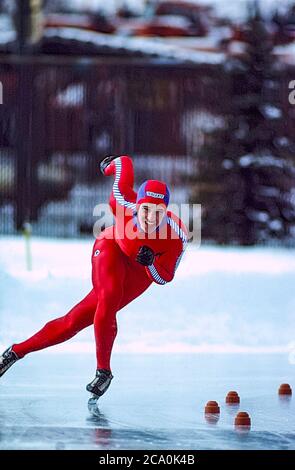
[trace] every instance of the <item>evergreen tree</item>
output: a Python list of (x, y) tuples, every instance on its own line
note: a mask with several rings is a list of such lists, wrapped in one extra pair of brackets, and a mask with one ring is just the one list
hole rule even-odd
[(275, 238), (283, 240), (288, 238), (294, 225), (295, 214), (291, 199), (291, 194), (295, 173), (292, 159), (294, 144), (285, 134), (285, 123), (279, 93), (281, 76), (275, 62), (271, 36), (256, 4), (255, 9), (251, 13), (247, 22), (247, 40), (245, 53), (238, 58), (231, 61), (231, 66), (226, 69), (227, 78), (230, 82), (231, 94), (229, 102), (224, 106), (224, 125), (205, 136), (205, 142), (198, 157), (198, 173), (195, 181), (192, 199), (202, 204), (203, 211), (202, 222), (202, 235), (204, 239), (211, 239), (221, 243), (230, 243), (237, 242), (245, 246)]

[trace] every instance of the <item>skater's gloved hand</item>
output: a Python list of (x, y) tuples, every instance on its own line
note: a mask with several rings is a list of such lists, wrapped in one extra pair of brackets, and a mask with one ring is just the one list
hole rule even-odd
[(136, 257), (136, 261), (145, 266), (148, 266), (153, 264), (155, 257), (154, 251), (150, 248), (149, 247), (144, 245), (145, 246), (141, 246)]
[(105, 175), (105, 170), (114, 159), (120, 157), (117, 155), (113, 156), (111, 155), (106, 157), (100, 161), (100, 170), (103, 175)]

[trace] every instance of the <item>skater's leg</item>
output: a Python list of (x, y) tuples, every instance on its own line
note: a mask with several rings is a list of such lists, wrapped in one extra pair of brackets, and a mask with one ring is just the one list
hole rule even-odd
[(105, 369), (110, 370), (110, 359), (113, 345), (117, 332), (116, 314), (122, 301), (123, 293), (123, 288), (126, 271), (126, 257), (122, 252), (117, 244), (114, 240), (105, 240), (100, 245), (98, 257), (93, 257), (93, 271), (92, 273), (93, 283), (97, 296), (97, 306), (94, 318), (94, 327), (96, 343), (97, 365), (97, 369)]
[(110, 366), (110, 361), (113, 344), (117, 333), (117, 328), (116, 315), (118, 310), (122, 308), (146, 290), (150, 286), (151, 282), (142, 266), (135, 262), (131, 262), (121, 251), (118, 246), (114, 241), (99, 241), (95, 247), (93, 258), (93, 284), (97, 294), (98, 302), (94, 320), (97, 354), (97, 369), (95, 379), (85, 388), (97, 398), (105, 393), (109, 386), (113, 377)]
[(100, 295), (94, 319), (94, 326), (96, 345), (97, 369), (104, 369), (111, 370), (110, 365), (110, 359), (114, 341), (117, 334), (117, 327), (116, 314), (119, 308), (122, 296), (122, 287), (108, 282), (108, 288), (103, 289)]
[(93, 289), (85, 298), (74, 307), (64, 316), (49, 322), (37, 333), (27, 340), (18, 344), (14, 344), (12, 349), (17, 355), (20, 358), (31, 352), (43, 349), (65, 341), (71, 338), (81, 330), (92, 324), (97, 304), (97, 299), (95, 291)]

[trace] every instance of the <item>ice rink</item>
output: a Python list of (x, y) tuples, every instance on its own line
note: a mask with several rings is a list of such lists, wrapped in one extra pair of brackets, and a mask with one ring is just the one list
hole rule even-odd
[[(88, 394), (85, 390), (85, 384), (92, 378), (94, 361), (92, 355), (55, 354), (35, 353), (18, 363), (0, 381), (0, 449), (229, 449), (295, 449), (295, 412), (294, 399), (279, 399), (277, 389), (280, 383), (287, 381), (294, 386), (294, 367), (289, 364), (284, 355), (172, 354), (156, 355), (115, 354), (113, 362), (114, 379), (108, 391), (100, 400), (96, 416), (90, 414), (87, 406)], [(237, 432), (233, 425), (235, 415), (239, 410), (249, 412), (253, 425), (248, 433)], [(208, 400), (217, 400), (220, 406), (220, 420), (215, 424), (207, 423), (204, 416), (204, 406)], [(239, 407), (225, 405), (225, 395), (231, 389), (239, 391), (241, 402)]]

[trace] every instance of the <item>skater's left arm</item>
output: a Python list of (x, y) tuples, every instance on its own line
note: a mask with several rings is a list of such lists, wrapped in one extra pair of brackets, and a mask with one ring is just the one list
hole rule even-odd
[(179, 239), (172, 242), (170, 246), (166, 252), (160, 254), (156, 254), (153, 263), (145, 267), (149, 278), (158, 284), (163, 285), (173, 280), (176, 270), (179, 264), (185, 249), (185, 246), (182, 241)]

